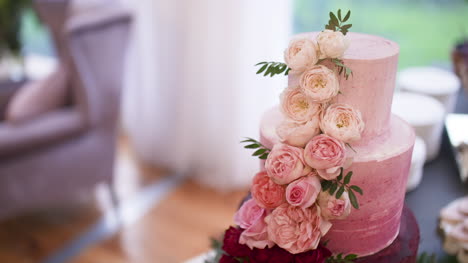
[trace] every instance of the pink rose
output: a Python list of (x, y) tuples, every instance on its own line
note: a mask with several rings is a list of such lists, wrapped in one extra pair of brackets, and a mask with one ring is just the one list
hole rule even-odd
[(314, 172), (306, 176), (294, 181), (287, 186), (286, 191), (286, 201), (293, 206), (298, 206), (305, 209), (313, 205), (315, 202), (321, 190), (321, 185), (320, 180), (316, 173)]
[(300, 177), (308, 174), (312, 170), (305, 163), (303, 156), (304, 150), (300, 148), (295, 147), (285, 144), (275, 144), (273, 148), (269, 154), (267, 159), (265, 163), (265, 168), (268, 174), (272, 180), (276, 183), (281, 185), (290, 183)]
[(289, 121), (285, 121), (278, 125), (276, 129), (277, 134), (281, 142), (293, 146), (303, 148), (312, 138), (320, 133), (320, 128), (319, 121), (318, 117), (309, 121), (304, 124), (300, 124), (295, 122)]
[(294, 39), (290, 41), (289, 47), (285, 50), (284, 54), (284, 58), (286, 63), (291, 70), (295, 73), (300, 73), (307, 69), (307, 68), (312, 66), (316, 64), (318, 60), (318, 49), (314, 41), (306, 38), (300, 39)]
[(269, 247), (273, 247), (274, 243), (268, 239), (267, 226), (265, 222), (265, 218), (267, 214), (266, 210), (258, 205), (254, 199), (250, 199), (244, 203), (235, 215), (235, 223), (239, 225), (241, 228), (246, 229), (242, 233), (239, 239), (239, 243), (247, 245), (251, 249), (256, 248), (263, 249), (268, 246)]
[(332, 104), (327, 108), (323, 117), (320, 124), (321, 129), (324, 133), (340, 140), (348, 143), (360, 140), (365, 125), (364, 124), (360, 111), (357, 110), (348, 105), (344, 104)]
[(269, 238), (279, 246), (293, 254), (297, 254), (311, 250), (316, 249), (319, 244), (321, 237), (325, 235), (331, 227), (331, 223), (322, 218), (320, 208), (316, 205), (306, 209), (285, 204), (277, 208), (269, 215), (265, 219), (267, 226)]
[[(318, 170), (326, 170), (333, 171), (337, 170), (344, 164), (346, 156), (346, 151), (344, 143), (334, 138), (327, 135), (322, 134), (314, 137), (306, 146), (304, 152), (304, 157), (307, 164), (314, 168)], [(322, 174), (318, 171), (320, 176)]]
[(325, 66), (321, 65), (316, 65), (303, 73), (300, 80), (300, 86), (306, 96), (308, 96), (313, 102), (318, 103), (322, 103), (327, 102), (333, 98), (338, 94), (339, 90), (339, 83), (337, 77), (334, 72)]
[(319, 47), (320, 55), (320, 59), (327, 58), (341, 58), (346, 50), (349, 46), (349, 42), (346, 39), (342, 32), (330, 30), (327, 29), (319, 33), (317, 37), (317, 42)]
[(309, 121), (314, 118), (318, 118), (321, 112), (321, 104), (315, 103), (306, 96), (299, 87), (287, 87), (283, 92), (280, 97), (281, 107), (283, 114), (293, 121), (300, 123), (304, 123)]
[(251, 192), (252, 196), (256, 201), (258, 205), (264, 208), (269, 209), (273, 209), (279, 206), (285, 202), (285, 191), (284, 187), (273, 182), (266, 172), (262, 170), (262, 172), (257, 173), (253, 180), (253, 183), (251, 188)]
[(348, 193), (345, 191), (342, 196), (338, 200), (334, 195), (330, 195), (329, 192), (321, 192), (318, 198), (318, 204), (321, 209), (322, 216), (328, 220), (335, 219), (344, 219), (350, 214), (351, 210), (351, 206)]

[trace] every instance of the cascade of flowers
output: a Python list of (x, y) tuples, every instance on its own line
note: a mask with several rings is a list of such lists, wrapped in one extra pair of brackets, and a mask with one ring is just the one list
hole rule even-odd
[[(351, 170), (343, 174), (352, 165), (354, 152), (350, 144), (360, 139), (365, 126), (360, 112), (349, 105), (334, 102), (335, 96), (341, 96), (338, 76), (343, 73), (346, 80), (352, 72), (341, 59), (349, 45), (345, 36), (351, 25), (343, 25), (349, 19), (350, 11), (342, 18), (340, 9), (337, 16), (330, 11), (330, 20), (325, 30), (319, 33), (315, 39), (301, 38), (292, 40), (284, 53), (285, 64), (274, 62), (261, 62), (261, 67), (257, 74), (272, 75), (284, 73), (296, 75), (300, 80), (298, 85), (287, 87), (280, 96), (280, 107), (285, 119), (276, 129), (281, 142), (268, 149), (259, 142), (249, 138), (243, 142), (247, 143), (246, 148), (256, 149), (253, 155), (265, 160), (264, 170), (255, 175), (251, 189), (252, 198), (244, 203), (235, 215), (235, 223), (239, 226), (229, 228), (225, 234), (223, 246), (224, 253), (218, 262), (280, 262), (284, 263), (321, 262), (352, 262), (357, 256), (339, 254), (332, 258), (322, 239), (332, 227), (331, 220), (344, 220), (352, 211), (352, 207), (358, 209), (357, 193), (362, 195), (362, 191), (357, 185), (350, 185), (353, 174)], [(324, 65), (327, 60), (337, 68), (330, 68)]]

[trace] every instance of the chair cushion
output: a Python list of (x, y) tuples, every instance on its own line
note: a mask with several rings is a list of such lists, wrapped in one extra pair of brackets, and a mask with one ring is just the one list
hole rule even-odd
[(10, 102), (7, 109), (5, 121), (15, 123), (19, 123), (30, 120), (47, 112), (53, 111), (66, 105), (68, 96), (68, 84), (66, 71), (60, 66), (56, 71), (52, 73), (47, 77), (43, 79), (27, 83), (18, 90)]

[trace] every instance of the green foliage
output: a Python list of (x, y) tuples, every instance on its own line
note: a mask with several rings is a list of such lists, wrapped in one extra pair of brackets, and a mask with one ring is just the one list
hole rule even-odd
[(288, 75), (290, 69), (285, 63), (279, 62), (261, 62), (254, 65), (257, 66), (261, 66), (259, 70), (255, 73), (258, 74), (262, 74), (262, 72), (264, 76), (266, 76), (270, 75), (270, 77), (284, 73), (284, 75)]
[(436, 263), (437, 261), (436, 255), (434, 254), (429, 255), (428, 253), (424, 252), (423, 253), (419, 255), (417, 262), (418, 263)]
[(329, 15), (330, 19), (327, 25), (325, 25), (325, 29), (327, 29), (335, 31), (339, 31), (343, 33), (343, 35), (346, 35), (349, 30), (352, 26), (352, 24), (344, 24), (345, 22), (349, 20), (351, 13), (350, 9), (343, 18), (341, 14), (341, 9), (339, 9), (336, 16), (333, 12), (330, 12)]
[(10, 53), (15, 56), (19, 56), (22, 47), (21, 36), (20, 37), (21, 21), (22, 15), (25, 10), (31, 7), (32, 4), (30, 0), (0, 0), (0, 58), (6, 53)]
[(353, 254), (343, 255), (343, 253), (338, 254), (327, 259), (326, 263), (352, 263), (358, 258), (357, 255)]
[(219, 263), (220, 260), (223, 255), (224, 254), (225, 254), (224, 250), (222, 248), (222, 242), (214, 238), (212, 238), (211, 241), (211, 247), (214, 251), (215, 254), (214, 257), (205, 260), (204, 263)]
[(325, 180), (321, 182), (323, 192), (329, 191), (330, 195), (334, 195), (338, 200), (343, 195), (346, 190), (349, 196), (350, 201), (352, 205), (355, 209), (359, 209), (359, 203), (357, 199), (356, 193), (363, 196), (363, 191), (359, 186), (355, 185), (350, 185), (353, 174), (352, 170), (344, 176), (344, 169), (340, 167), (340, 173), (338, 177), (334, 180)]
[(258, 141), (254, 139), (250, 138), (245, 138), (247, 139), (240, 142), (243, 143), (247, 143), (247, 145), (243, 147), (247, 149), (258, 149), (251, 155), (254, 156), (259, 156), (257, 157), (263, 160), (267, 159), (268, 156), (271, 150), (267, 148), (262, 144)]
[(348, 79), (350, 75), (353, 75), (353, 73), (351, 69), (344, 64), (343, 60), (336, 58), (330, 60), (335, 64), (335, 65), (338, 69), (338, 75), (341, 75), (342, 73), (346, 80)]

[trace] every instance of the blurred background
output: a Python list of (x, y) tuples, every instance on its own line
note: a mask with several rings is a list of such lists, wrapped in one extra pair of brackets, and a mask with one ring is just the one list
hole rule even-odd
[(394, 1), (348, 0), (260, 0), (254, 1), (176, 0), (0, 0), (0, 262), (12, 263), (21, 262), (136, 262), (183, 262), (209, 250), (211, 237), (216, 237), (233, 222), (232, 217), (258, 169), (258, 161), (238, 143), (244, 137), (257, 138), (262, 113), (279, 102), (278, 96), (287, 83), (286, 77), (266, 78), (256, 74), (255, 63), (262, 61), (283, 61), (283, 52), (293, 34), (324, 29), (330, 11), (352, 9), (352, 31), (378, 35), (396, 41), (400, 46), (399, 70), (393, 111), (407, 120), (415, 129), (419, 138), (414, 152), (406, 202), (413, 210), (421, 228), (421, 252), (435, 253), (445, 262), (456, 262), (455, 256), (449, 256), (443, 249), (443, 237), (437, 235), (439, 210), (453, 200), (466, 194), (467, 161), (466, 156), (468, 103), (467, 95), (468, 81), (468, 2), (464, 0), (398, 0)]

